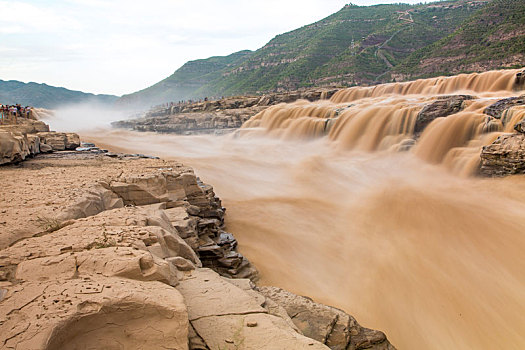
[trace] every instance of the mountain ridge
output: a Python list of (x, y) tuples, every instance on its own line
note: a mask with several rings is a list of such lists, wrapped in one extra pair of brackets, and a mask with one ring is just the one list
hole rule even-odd
[(15, 80), (0, 80), (0, 103), (7, 104), (19, 104), (51, 109), (70, 104), (88, 102), (93, 103), (112, 104), (120, 97), (112, 95), (87, 93), (80, 91), (72, 90), (62, 87), (57, 87), (42, 83), (30, 82), (26, 83)]
[[(143, 105), (145, 101), (154, 104), (183, 100), (283, 91), (314, 87), (368, 85), (442, 75), (446, 75), (503, 68), (515, 68), (518, 61), (525, 60), (525, 30), (518, 32), (525, 20), (521, 14), (525, 9), (520, 0), (450, 0), (424, 4), (390, 4), (369, 6), (345, 5), (341, 10), (316, 22), (276, 36), (257, 51), (245, 51), (234, 60), (230, 56), (216, 57), (188, 62), (162, 81), (141, 91), (122, 96), (118, 103), (122, 105)], [(462, 48), (467, 54), (473, 52), (478, 55), (468, 58), (469, 65), (456, 64), (429, 72), (428, 67), (441, 60), (452, 63), (454, 51), (442, 50), (449, 40), (462, 40), (460, 33), (484, 24), (492, 26), (490, 31), (496, 40), (510, 35), (511, 39), (493, 47), (500, 48), (500, 54), (491, 49), (484, 55), (475, 39), (486, 34), (482, 32), (466, 40)], [(228, 64), (209, 70), (204, 80), (186, 79), (182, 74), (184, 70), (191, 70), (196, 63), (204, 64), (219, 59), (228, 60)], [(484, 22), (489, 13), (497, 13), (501, 20)], [(515, 54), (509, 62), (509, 57), (503, 57), (511, 45)], [(420, 65), (421, 58), (426, 58), (427, 68)], [(486, 59), (486, 55), (494, 55), (495, 59)], [(173, 87), (185, 86), (185, 91)]]

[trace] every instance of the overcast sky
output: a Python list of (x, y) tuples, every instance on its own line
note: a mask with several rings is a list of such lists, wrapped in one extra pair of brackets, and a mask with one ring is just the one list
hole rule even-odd
[[(136, 91), (151, 85), (170, 75), (178, 68), (189, 60), (227, 54), (246, 49), (254, 50), (261, 47), (276, 35), (319, 20), (337, 11), (346, 4), (348, 0), (103, 0), (0, 0), (0, 79), (7, 80), (33, 81), (85, 92), (114, 94), (119, 95)], [(353, 4), (364, 5), (400, 2), (400, 0), (352, 0)], [(416, 3), (422, 0), (408, 0), (403, 2)]]

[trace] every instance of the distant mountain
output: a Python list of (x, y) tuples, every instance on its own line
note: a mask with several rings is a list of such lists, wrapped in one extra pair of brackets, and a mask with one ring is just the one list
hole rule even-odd
[(140, 105), (216, 96), (261, 93), (269, 91), (292, 90), (304, 87), (333, 85), (346, 86), (381, 83), (418, 77), (454, 74), (465, 71), (482, 71), (495, 68), (511, 68), (515, 65), (525, 64), (525, 13), (523, 0), (453, 0), (417, 5), (398, 4), (367, 6), (358, 6), (350, 4), (334, 14), (317, 22), (275, 37), (263, 47), (254, 52), (244, 51), (232, 55), (188, 62), (168, 78), (144, 90), (122, 97), (118, 102), (124, 105)]
[(7, 81), (0, 80), (0, 104), (19, 104), (52, 109), (64, 105), (84, 102), (107, 103), (114, 103), (119, 97), (110, 95), (98, 95), (71, 90), (60, 87), (55, 87), (45, 84), (41, 84), (32, 82), (28, 83), (13, 80)]

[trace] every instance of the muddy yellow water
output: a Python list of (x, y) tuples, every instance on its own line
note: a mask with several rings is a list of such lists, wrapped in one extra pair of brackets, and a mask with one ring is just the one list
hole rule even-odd
[[(390, 85), (374, 88), (354, 88), (339, 92), (329, 101), (275, 106), (252, 118), (235, 137), (181, 136), (102, 130), (84, 133), (87, 138), (124, 150), (179, 159), (192, 166), (204, 181), (212, 184), (227, 208), (227, 229), (237, 237), (241, 250), (261, 272), (261, 284), (275, 285), (341, 308), (353, 315), (365, 326), (383, 330), (398, 349), (525, 349), (525, 176), (516, 176), (499, 179), (483, 179), (472, 176), (479, 163), (479, 150), (507, 129), (500, 120), (488, 120), (482, 109), (501, 98), (516, 95), (512, 85), (515, 72), (507, 71)], [(475, 95), (462, 112), (433, 122), (426, 128), (410, 151), (398, 152), (400, 144), (413, 137), (415, 119), (421, 108), (439, 94), (451, 94), (459, 92)], [(524, 110), (516, 107), (504, 117), (517, 122)]]

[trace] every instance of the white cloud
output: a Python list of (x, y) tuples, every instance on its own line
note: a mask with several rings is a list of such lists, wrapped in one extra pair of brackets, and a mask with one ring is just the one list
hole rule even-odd
[(0, 1), (0, 7), (2, 15), (2, 33), (14, 33), (55, 32), (63, 30), (65, 28), (70, 29), (79, 29), (79, 24), (73, 18), (66, 16), (55, 9), (50, 9), (34, 5), (30, 3), (19, 1)]

